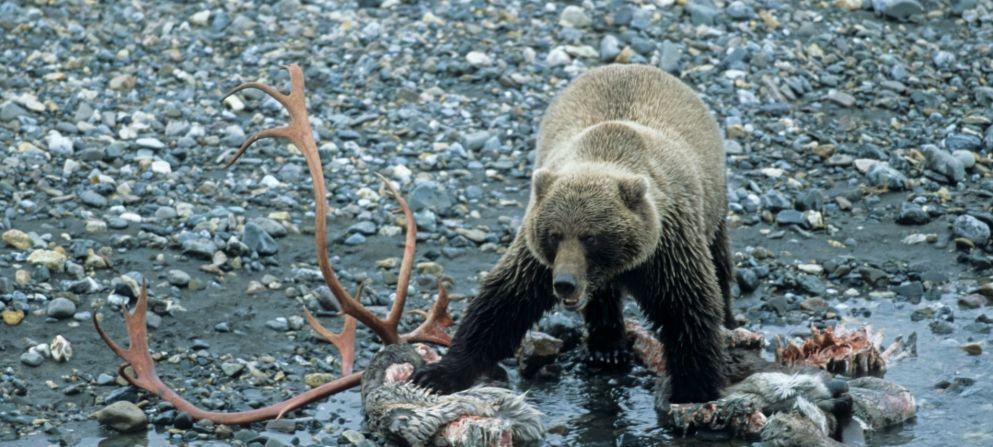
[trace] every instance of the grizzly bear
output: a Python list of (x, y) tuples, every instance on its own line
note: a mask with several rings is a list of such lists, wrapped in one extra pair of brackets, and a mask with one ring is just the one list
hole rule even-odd
[(723, 319), (728, 326), (734, 321), (730, 309), (731, 261), (725, 219), (727, 208), (724, 150), (719, 128), (704, 104), (691, 89), (676, 78), (656, 68), (640, 65), (611, 65), (589, 71), (572, 82), (550, 105), (540, 125), (531, 195), (520, 230), (505, 255), (483, 281), (477, 296), (468, 306), (447, 355), (440, 362), (419, 368), (414, 377), (418, 384), (443, 393), (465, 389), (500, 360), (511, 355), (528, 329), (556, 304), (581, 311), (586, 321), (590, 358), (596, 363), (618, 363), (627, 360), (623, 331), (622, 297), (632, 295), (666, 347), (671, 403), (715, 400), (725, 383), (724, 356), (720, 334)]

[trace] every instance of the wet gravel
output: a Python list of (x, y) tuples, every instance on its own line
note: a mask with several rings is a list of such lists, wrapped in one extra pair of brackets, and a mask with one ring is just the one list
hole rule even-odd
[[(276, 421), (233, 428), (198, 422), (116, 379), (117, 360), (96, 336), (88, 321), (97, 312), (115, 338), (125, 339), (118, 307), (133, 300), (143, 279), (150, 286), (150, 347), (163, 378), (199, 406), (216, 410), (246, 409), (285, 398), (339, 372), (335, 352), (305, 329), (299, 308), (306, 306), (336, 326), (312, 251), (313, 209), (303, 156), (285, 142), (261, 141), (229, 171), (220, 165), (250, 133), (284, 121), (279, 104), (252, 91), (221, 102), (224, 92), (241, 81), (262, 80), (284, 89), (289, 80), (279, 65), (298, 62), (305, 68), (309, 110), (328, 180), (332, 260), (346, 285), (369, 282), (362, 299), (375, 310), (390, 305), (401, 253), (402, 225), (375, 174), (393, 180), (412, 204), (420, 232), (410, 308), (428, 305), (440, 276), (452, 282), (456, 315), (512, 237), (524, 211), (536, 126), (547, 103), (568, 81), (591, 67), (610, 62), (649, 63), (675, 73), (699, 91), (726, 131), (732, 235), (738, 279), (736, 311), (749, 328), (771, 335), (800, 336), (809, 326), (870, 324), (892, 338), (918, 332), (918, 356), (893, 365), (886, 378), (907, 386), (919, 397), (917, 422), (870, 438), (872, 445), (986, 445), (993, 442), (989, 354), (993, 268), (993, 2), (982, 0), (707, 1), (585, 2), (308, 1), (179, 3), (1, 2), (0, 10), (0, 311), (0, 442), (12, 445), (148, 445), (222, 442), (240, 445), (363, 444), (357, 392), (345, 393)], [(549, 445), (639, 445), (678, 442), (658, 428), (651, 402), (652, 377), (641, 368), (615, 375), (587, 369), (579, 362), (577, 316), (556, 312), (541, 325), (565, 343), (565, 354), (535, 380), (519, 380), (509, 359), (512, 385), (524, 390), (549, 416)], [(101, 427), (88, 415), (118, 400), (137, 404), (149, 419), (136, 436)], [(49, 347), (58, 334), (70, 341), (75, 355), (57, 362)], [(369, 330), (360, 329), (359, 365), (378, 349)]]

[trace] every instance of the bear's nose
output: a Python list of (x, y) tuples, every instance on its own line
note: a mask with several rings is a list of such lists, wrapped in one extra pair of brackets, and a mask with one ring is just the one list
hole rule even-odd
[(569, 297), (576, 290), (577, 284), (575, 276), (568, 273), (560, 273), (553, 278), (553, 286), (555, 294), (561, 297)]

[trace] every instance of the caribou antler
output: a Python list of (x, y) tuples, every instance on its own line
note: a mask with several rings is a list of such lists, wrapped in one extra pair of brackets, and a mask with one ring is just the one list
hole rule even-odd
[[(146, 318), (147, 306), (147, 285), (143, 282), (133, 313), (129, 313), (125, 306), (122, 310), (126, 324), (130, 347), (126, 350), (118, 345), (104, 332), (99, 324), (97, 314), (93, 313), (92, 320), (101, 339), (126, 363), (119, 367), (119, 374), (133, 386), (143, 389), (171, 403), (174, 407), (196, 419), (206, 419), (218, 424), (239, 425), (274, 418), (280, 418), (287, 412), (293, 410), (313, 401), (358, 385), (361, 380), (361, 372), (347, 374), (340, 378), (276, 404), (248, 411), (225, 413), (202, 410), (175, 392), (158, 377), (153, 360), (148, 351)], [(133, 371), (133, 375), (127, 372), (128, 366)]]
[[(342, 377), (285, 401), (261, 409), (231, 413), (221, 413), (202, 410), (184, 399), (160, 380), (148, 352), (146, 318), (147, 292), (144, 282), (133, 314), (124, 311), (130, 346), (125, 350), (112, 341), (102, 329), (94, 313), (93, 322), (99, 335), (116, 354), (127, 362), (120, 369), (121, 375), (130, 383), (160, 397), (196, 419), (205, 419), (222, 424), (241, 424), (280, 417), (287, 412), (318, 399), (360, 384), (361, 372), (352, 372), (355, 353), (356, 321), (361, 322), (372, 330), (385, 345), (420, 341), (448, 346), (452, 340), (443, 330), (453, 323), (447, 309), (449, 300), (443, 284), (439, 283), (439, 295), (421, 325), (407, 334), (399, 335), (398, 328), (404, 310), (416, 243), (416, 227), (412, 213), (405, 199), (388, 180), (380, 176), (386, 191), (398, 204), (406, 219), (406, 236), (394, 303), (385, 319), (378, 317), (360, 303), (361, 283), (353, 296), (341, 284), (328, 259), (326, 192), (322, 165), (306, 110), (303, 71), (294, 64), (287, 67), (291, 78), (291, 92), (284, 94), (265, 84), (254, 82), (241, 84), (228, 93), (225, 98), (244, 89), (253, 88), (263, 91), (284, 106), (290, 116), (289, 124), (281, 127), (263, 130), (250, 136), (239, 148), (225, 166), (230, 166), (255, 142), (261, 139), (278, 137), (287, 139), (303, 153), (312, 179), (315, 205), (315, 243), (319, 267), (325, 282), (335, 297), (345, 318), (341, 333), (336, 334), (324, 328), (311, 313), (304, 309), (309, 324), (317, 333), (336, 346), (342, 358)], [(127, 365), (134, 371), (133, 376), (126, 372)]]

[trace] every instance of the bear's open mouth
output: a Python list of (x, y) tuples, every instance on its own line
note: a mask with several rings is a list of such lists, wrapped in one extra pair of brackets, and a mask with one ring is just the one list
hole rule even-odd
[(576, 297), (564, 298), (561, 300), (565, 308), (569, 310), (575, 310), (579, 308), (581, 300), (580, 301), (580, 296), (574, 296)]

